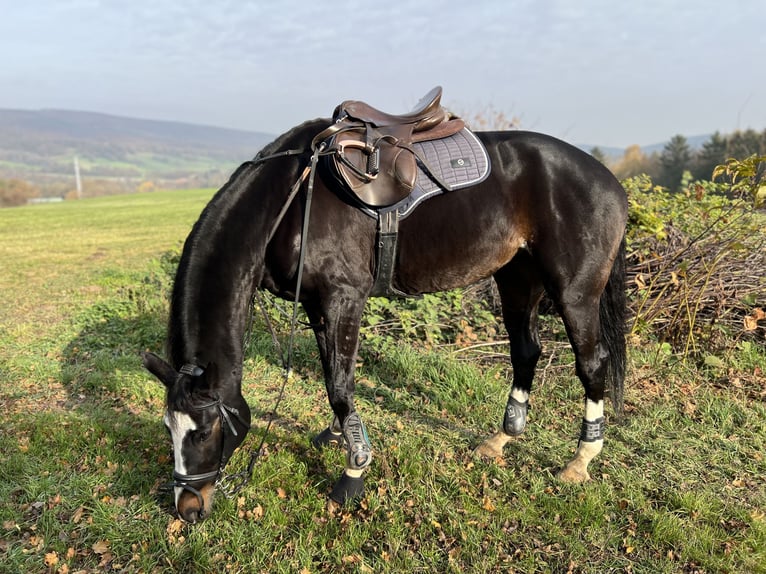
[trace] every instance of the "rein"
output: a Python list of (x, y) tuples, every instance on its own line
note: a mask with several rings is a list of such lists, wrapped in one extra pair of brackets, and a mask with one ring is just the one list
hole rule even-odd
[[(240, 422), (247, 432), (251, 427), (240, 416), (238, 410), (223, 403), (219, 396), (211, 402), (197, 407), (194, 410), (217, 409), (222, 430), (221, 447), (221, 456), (217, 469), (209, 472), (187, 475), (173, 471), (173, 481), (167, 486), (183, 488), (196, 496), (202, 509), (204, 507), (202, 493), (191, 484), (214, 479), (216, 488), (228, 499), (239, 493), (249, 482), (256, 462), (262, 454), (264, 445), (284, 395), (285, 388), (292, 374), (293, 351), (306, 250), (309, 220), (313, 191), (315, 173), (319, 157), (323, 154), (326, 144), (321, 142), (318, 146), (313, 143), (311, 160), (292, 187), (290, 192), (267, 236), (266, 245), (270, 242), (295, 197), (308, 176), (308, 183), (301, 237), (296, 284), (287, 350), (286, 355), (282, 349), (259, 292), (254, 291), (254, 298), (258, 303), (273, 341), (281, 357), (284, 375), (279, 394), (257, 448), (251, 449), (249, 461), (245, 470), (232, 474), (224, 474), (224, 468), (228, 461), (225, 455), (226, 427), (234, 437), (239, 435), (230, 415)], [(244, 163), (254, 166), (271, 159), (304, 154), (305, 150), (291, 149), (251, 160)], [(199, 376), (205, 371), (196, 365), (183, 365), (179, 371), (180, 375)]]

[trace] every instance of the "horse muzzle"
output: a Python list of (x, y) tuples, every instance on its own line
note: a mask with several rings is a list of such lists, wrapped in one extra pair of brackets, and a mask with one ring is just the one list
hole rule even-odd
[(213, 497), (215, 490), (215, 485), (212, 481), (196, 488), (194, 487), (184, 487), (176, 499), (176, 508), (179, 518), (188, 523), (193, 524), (199, 522), (207, 517), (212, 513), (213, 501)]
[(186, 522), (193, 524), (209, 516), (212, 508), (216, 482), (221, 470), (217, 470), (206, 473), (194, 475), (184, 475), (174, 472), (173, 476), (174, 480), (173, 485), (175, 491), (176, 509), (180, 518)]

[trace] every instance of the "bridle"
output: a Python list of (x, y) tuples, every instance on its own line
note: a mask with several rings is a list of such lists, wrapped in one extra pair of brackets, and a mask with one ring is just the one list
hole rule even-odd
[[(167, 485), (168, 488), (178, 487), (188, 491), (197, 496), (201, 509), (205, 508), (201, 492), (191, 484), (215, 481), (215, 487), (221, 490), (227, 497), (235, 494), (243, 487), (244, 483), (238, 488), (230, 486), (230, 483), (242, 473), (227, 476), (222, 473), (228, 461), (226, 446), (227, 437), (235, 437), (239, 436), (234, 420), (238, 421), (246, 432), (252, 427), (241, 416), (238, 409), (224, 403), (220, 397), (216, 395), (212, 401), (194, 406), (193, 411), (204, 411), (212, 408), (217, 410), (221, 428), (221, 452), (217, 469), (208, 472), (193, 474), (181, 474), (174, 469), (172, 482)], [(186, 364), (179, 369), (179, 379), (183, 376), (199, 377), (204, 373), (204, 369), (196, 365)]]

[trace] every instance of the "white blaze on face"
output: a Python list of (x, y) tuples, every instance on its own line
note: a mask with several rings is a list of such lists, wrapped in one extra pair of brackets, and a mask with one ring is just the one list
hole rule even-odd
[[(188, 474), (182, 451), (183, 443), (187, 435), (192, 431), (196, 430), (197, 426), (193, 419), (187, 413), (172, 411), (167, 411), (164, 417), (164, 422), (170, 431), (173, 444), (174, 460), (175, 471), (180, 474), (184, 475)], [(175, 487), (174, 490), (176, 506), (183, 490), (181, 487)]]

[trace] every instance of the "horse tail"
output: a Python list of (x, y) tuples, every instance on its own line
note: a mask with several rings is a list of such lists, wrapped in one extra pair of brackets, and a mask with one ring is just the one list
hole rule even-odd
[(626, 250), (625, 237), (623, 236), (617, 255), (613, 263), (608, 281), (600, 299), (599, 314), (602, 341), (608, 350), (609, 356), (606, 375), (607, 381), (607, 388), (611, 398), (615, 412), (620, 417), (624, 412), (624, 385), (626, 366), (626, 343), (625, 336), (626, 314)]

